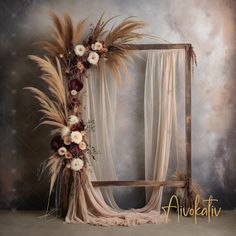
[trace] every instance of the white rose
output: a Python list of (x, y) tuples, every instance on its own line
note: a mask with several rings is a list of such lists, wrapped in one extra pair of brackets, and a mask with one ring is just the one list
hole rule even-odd
[(95, 65), (98, 63), (99, 59), (99, 55), (95, 52), (90, 52), (87, 60), (88, 60), (89, 63)]
[(65, 154), (67, 151), (68, 150), (64, 147), (60, 147), (58, 150), (58, 154), (61, 156), (65, 155)]
[(82, 140), (82, 134), (78, 131), (73, 131), (71, 134), (71, 141), (77, 144), (79, 144)]
[(61, 129), (60, 134), (61, 132), (61, 137), (63, 137), (69, 134), (70, 132), (70, 131), (69, 127), (65, 126), (62, 128)]
[(94, 43), (96, 44), (92, 44), (92, 46), (91, 46), (93, 50), (98, 50), (99, 51), (103, 49), (103, 47), (102, 43), (98, 42)]
[(71, 95), (73, 96), (77, 95), (78, 92), (75, 90), (71, 90)]
[(82, 160), (78, 158), (74, 159), (71, 161), (71, 163), (70, 168), (74, 171), (78, 171), (82, 169), (84, 165), (84, 164), (83, 160)]
[(79, 56), (83, 56), (86, 50), (84, 46), (80, 44), (78, 45), (76, 45), (74, 49), (75, 54)]
[(70, 115), (68, 119), (68, 121), (69, 125), (73, 125), (78, 123), (79, 122), (79, 118), (78, 117), (74, 115)]

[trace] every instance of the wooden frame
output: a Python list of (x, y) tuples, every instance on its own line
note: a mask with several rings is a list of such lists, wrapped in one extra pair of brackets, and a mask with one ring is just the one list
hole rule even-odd
[(186, 153), (186, 181), (147, 181), (143, 180), (127, 181), (93, 181), (92, 183), (94, 187), (117, 186), (143, 187), (158, 187), (162, 186), (171, 187), (187, 187), (189, 193), (189, 182), (191, 182), (192, 175), (191, 162), (191, 52), (192, 48), (191, 44), (129, 44), (129, 50), (157, 50), (180, 49), (185, 49), (185, 127), (186, 147), (185, 145)]

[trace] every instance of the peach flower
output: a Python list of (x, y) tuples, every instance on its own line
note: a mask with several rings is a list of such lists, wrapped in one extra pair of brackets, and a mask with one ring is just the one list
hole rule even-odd
[(82, 141), (81, 143), (80, 141), (79, 147), (81, 150), (85, 150), (87, 146), (86, 147), (86, 143)]

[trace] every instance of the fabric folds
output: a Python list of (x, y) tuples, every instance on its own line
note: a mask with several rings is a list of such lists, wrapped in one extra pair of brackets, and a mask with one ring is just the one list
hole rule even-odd
[[(85, 170), (79, 174), (74, 174), (70, 193), (68, 210), (66, 218), (66, 222), (71, 223), (86, 223), (104, 226), (118, 225), (127, 226), (147, 223), (151, 223), (155, 224), (164, 222), (164, 217), (160, 214), (160, 210), (162, 198), (162, 187), (146, 189), (147, 203), (142, 209), (123, 210), (118, 207), (111, 187), (107, 187), (102, 189), (93, 187), (91, 181), (94, 180), (117, 180), (116, 170), (114, 163), (114, 136), (116, 105), (116, 98), (118, 86), (117, 81), (114, 80), (107, 71), (104, 64), (99, 75), (96, 70), (92, 70), (86, 84), (86, 92), (84, 96), (85, 103), (84, 120), (95, 120), (96, 131), (90, 133), (89, 142), (98, 150), (98, 154), (95, 160), (88, 164)], [(177, 76), (180, 76), (179, 68), (184, 65), (184, 50), (157, 50), (148, 52), (147, 58), (145, 78), (144, 109), (145, 135), (145, 174), (146, 180), (151, 180), (162, 181), (166, 180), (170, 154), (171, 139), (176, 136), (177, 128), (176, 87)]]

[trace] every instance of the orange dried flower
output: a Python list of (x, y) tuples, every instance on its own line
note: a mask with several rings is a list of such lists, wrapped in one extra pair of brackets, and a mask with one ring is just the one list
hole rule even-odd
[(77, 67), (80, 73), (83, 73), (85, 71), (85, 67), (83, 63), (79, 61), (77, 64)]
[(67, 151), (65, 155), (65, 158), (68, 159), (72, 159), (72, 156), (71, 152)]

